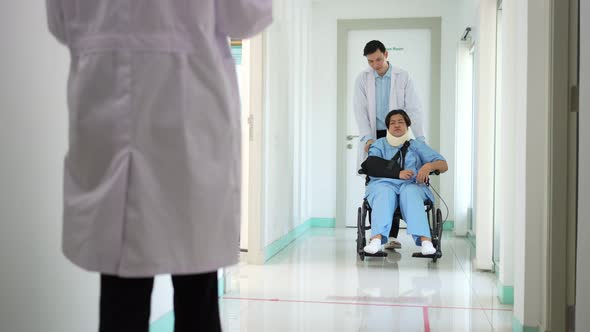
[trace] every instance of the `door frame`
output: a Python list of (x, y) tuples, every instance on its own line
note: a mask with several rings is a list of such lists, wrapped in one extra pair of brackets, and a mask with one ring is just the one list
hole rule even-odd
[(250, 264), (262, 265), (265, 261), (264, 256), (264, 207), (263, 209), (264, 196), (263, 141), (263, 125), (265, 94), (265, 65), (266, 33), (262, 33), (250, 39), (249, 44), (249, 60), (250, 66), (249, 89), (249, 115), (248, 119), (249, 133), (249, 165), (248, 212), (248, 247), (247, 262)]
[[(570, 87), (577, 85), (578, 60), (577, 55), (577, 0), (568, 1), (552, 1), (551, 16), (552, 23), (551, 40), (551, 101), (549, 119), (550, 126), (549, 177), (549, 190), (548, 194), (549, 210), (549, 219), (547, 233), (547, 298), (546, 303), (547, 331), (565, 331), (573, 327), (572, 309), (574, 303), (575, 281), (576, 211), (577, 145), (576, 137), (577, 127), (577, 114), (572, 112)], [(562, 177), (565, 166), (566, 180)], [(569, 161), (564, 165), (563, 160)]]
[[(590, 226), (587, 221), (590, 216), (590, 208), (587, 204), (583, 204), (590, 195), (590, 176), (587, 172), (579, 172), (576, 182), (578, 197), (577, 213), (579, 222), (577, 226), (577, 246), (574, 251), (576, 252), (575, 271), (576, 275), (575, 296), (575, 324), (578, 332), (590, 324), (590, 318), (587, 313), (590, 306), (590, 287), (587, 281), (590, 277), (590, 244), (585, 236), (590, 230)], [(577, 138), (578, 142), (588, 142), (590, 135), (590, 120), (589, 116), (590, 106), (590, 32), (590, 4), (586, 1), (577, 1), (579, 25), (577, 30), (579, 47), (578, 60), (579, 87), (578, 128)], [(590, 154), (587, 149), (578, 148), (577, 166), (579, 170), (587, 170), (590, 165)]]
[[(336, 227), (346, 227), (346, 196), (347, 192), (346, 175), (346, 160), (347, 102), (353, 96), (348, 96), (347, 83), (350, 79), (347, 72), (348, 56), (348, 33), (353, 30), (377, 30), (400, 29), (428, 29), (431, 33), (431, 72), (432, 70), (430, 109), (435, 111), (430, 119), (432, 123), (440, 123), (440, 117), (441, 95), (440, 91), (441, 73), (441, 31), (442, 17), (430, 17), (428, 18), (405, 18), (383, 19), (338, 19), (337, 24), (337, 55), (337, 140), (337, 172), (336, 191), (337, 195), (336, 210)], [(433, 140), (431, 145), (435, 150), (440, 151), (440, 126), (430, 126), (434, 137), (438, 137), (438, 140)]]

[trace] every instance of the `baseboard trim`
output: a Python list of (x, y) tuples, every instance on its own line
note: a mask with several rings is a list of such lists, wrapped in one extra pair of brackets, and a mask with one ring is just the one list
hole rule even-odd
[(505, 304), (514, 304), (514, 287), (512, 286), (506, 286), (502, 284), (502, 283), (498, 281), (497, 289), (498, 291), (498, 296), (500, 303)]
[(512, 327), (513, 332), (540, 332), (540, 329), (537, 327), (524, 326), (519, 320), (518, 318), (514, 317), (513, 318), (513, 329)]
[(264, 248), (264, 261), (266, 262), (277, 254), (284, 249), (304, 233), (311, 227), (311, 222), (308, 220), (281, 237)]
[(334, 218), (310, 218), (311, 226), (311, 227), (328, 228), (335, 228), (336, 223), (336, 219)]
[(306, 221), (264, 248), (264, 261), (266, 262), (288, 246), (312, 227), (317, 228), (334, 228), (336, 223), (334, 218), (311, 218)]
[(443, 230), (454, 230), (455, 226), (454, 224), (455, 224), (453, 220), (447, 220), (443, 225)]

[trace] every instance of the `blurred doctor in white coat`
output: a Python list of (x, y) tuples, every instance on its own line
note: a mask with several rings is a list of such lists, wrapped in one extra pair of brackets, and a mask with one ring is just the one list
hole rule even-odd
[(64, 168), (64, 203), (63, 250), (66, 257), (81, 268), (101, 273), (100, 331), (148, 332), (153, 276), (171, 273), (174, 286), (175, 331), (220, 331), (217, 291), (217, 269), (238, 262), (241, 178), (240, 108), (235, 66), (228, 44), (228, 38), (248, 38), (260, 32), (272, 22), (272, 0), (46, 0), (49, 28), (52, 34), (70, 50), (71, 62), (68, 86), (69, 126), (69, 145)]

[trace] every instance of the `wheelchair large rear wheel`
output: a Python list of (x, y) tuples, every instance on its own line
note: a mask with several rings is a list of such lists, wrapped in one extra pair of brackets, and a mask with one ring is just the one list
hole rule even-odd
[(436, 216), (438, 227), (438, 234), (439, 244), (442, 237), (443, 229), (443, 222), (442, 213), (440, 209), (437, 209)]
[(442, 257), (442, 240), (443, 224), (442, 213), (440, 209), (436, 209), (436, 214), (434, 222), (435, 228), (436, 243), (434, 243), (435, 248), (436, 252), (433, 258), (433, 263), (436, 263), (438, 258)]
[(439, 222), (437, 216), (436, 209), (435, 211), (434, 206), (430, 212), (429, 220), (431, 229), (431, 238), (433, 245), (437, 250), (438, 248), (439, 238), (438, 233), (439, 235)]
[(357, 253), (361, 260), (362, 261), (364, 261), (365, 255), (364, 250), (365, 245), (366, 247), (366, 240), (365, 236), (364, 223), (362, 209), (361, 207), (358, 208), (357, 221)]

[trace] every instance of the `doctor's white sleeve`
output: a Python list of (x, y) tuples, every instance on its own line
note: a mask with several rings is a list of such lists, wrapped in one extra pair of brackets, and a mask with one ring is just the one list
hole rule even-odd
[(63, 9), (61, 0), (46, 0), (46, 6), (48, 26), (49, 30), (56, 39), (63, 44), (66, 44), (66, 36), (65, 21)]
[(370, 139), (375, 140), (374, 134), (370, 127), (370, 122), (368, 108), (368, 102), (367, 95), (366, 82), (365, 75), (361, 74), (356, 78), (354, 92), (353, 101), (353, 108), (356, 121), (359, 132), (360, 140), (361, 143), (366, 143)]
[(251, 37), (259, 33), (267, 27), (272, 21), (272, 0), (215, 0), (216, 12), (216, 28), (218, 32), (223, 34), (232, 38), (242, 39)]
[(405, 104), (405, 110), (408, 114), (412, 122), (411, 128), (416, 138), (421, 137), (425, 137), (425, 134), (423, 124), (423, 110), (421, 104), (414, 87), (412, 79), (408, 77), (408, 81), (405, 90), (404, 102)]

